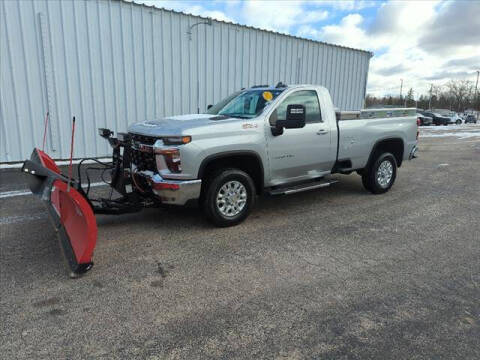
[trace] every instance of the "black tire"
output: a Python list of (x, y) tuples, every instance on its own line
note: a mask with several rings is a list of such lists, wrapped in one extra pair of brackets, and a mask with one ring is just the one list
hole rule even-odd
[(461, 120), (457, 120), (456, 123), (458, 125), (462, 124), (462, 121)]
[[(250, 176), (246, 173), (238, 169), (228, 168), (230, 169), (222, 169), (212, 174), (206, 181), (206, 187), (202, 199), (202, 207), (208, 219), (215, 225), (219, 227), (224, 227), (233, 226), (238, 224), (247, 218), (255, 204), (256, 191), (254, 183)], [(239, 213), (229, 216), (224, 215), (217, 204), (217, 197), (223, 186), (228, 183), (232, 183), (233, 182), (239, 182), (246, 189), (246, 200), (245, 204)]]
[[(362, 178), (362, 182), (366, 190), (367, 190), (374, 194), (381, 194), (387, 192), (391, 188), (394, 183), (396, 178), (397, 168), (397, 163), (395, 158), (393, 154), (387, 152), (383, 153), (377, 153), (374, 159), (369, 167), (365, 169)], [(385, 161), (389, 162), (391, 166), (392, 173), (389, 181), (385, 184), (379, 184), (377, 177), (377, 173), (381, 164), (385, 162)]]
[(364, 174), (362, 174), (362, 183), (365, 189), (370, 192), (372, 191), (370, 187), (368, 176), (365, 175), (366, 172), (366, 170)]

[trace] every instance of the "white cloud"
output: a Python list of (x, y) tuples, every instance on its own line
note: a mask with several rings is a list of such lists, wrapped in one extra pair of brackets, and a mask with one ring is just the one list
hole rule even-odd
[(401, 2), (391, 1), (383, 3), (378, 11), (374, 22), (369, 29), (370, 33), (377, 35), (387, 34), (395, 36), (399, 35), (403, 37), (409, 36), (416, 33), (426, 25), (430, 25), (432, 20), (435, 15), (435, 8), (439, 2), (438, 0), (426, 0), (424, 1), (405, 1)]
[(371, 60), (368, 87), (368, 91), (377, 95), (398, 94), (400, 85), (400, 79), (403, 79), (405, 92), (411, 87), (415, 89), (416, 94), (427, 93), (431, 83), (440, 84), (451, 78), (474, 78), (475, 66), (479, 67), (478, 56), (480, 52), (480, 16), (480, 2), (401, 1), (403, 2), (389, 1), (381, 5), (373, 22), (368, 26), (364, 17), (358, 13), (351, 13), (345, 16), (336, 24), (319, 27), (315, 27), (307, 24), (298, 29), (298, 35), (346, 46), (373, 51), (377, 53)]
[(378, 49), (386, 45), (385, 39), (381, 37), (371, 37), (362, 26), (364, 19), (359, 13), (353, 13), (344, 17), (338, 25), (328, 25), (323, 27), (319, 33), (319, 35), (324, 41), (336, 44), (357, 48), (372, 50)]
[(464, 48), (468, 51), (475, 51), (480, 44), (480, 1), (454, 2), (447, 3), (439, 9), (438, 14), (432, 22), (432, 27), (435, 31), (426, 32), (419, 38), (419, 44), (429, 51), (442, 55), (448, 54), (452, 49), (456, 50), (460, 47)]
[(303, 1), (267, 1), (247, 0), (242, 3), (241, 14), (242, 22), (246, 24), (264, 29), (289, 33), (292, 27), (304, 24), (320, 22), (326, 19), (329, 15), (328, 11), (319, 9), (306, 9), (304, 5), (310, 3)]
[(234, 20), (222, 11), (218, 10), (208, 10), (198, 2), (194, 1), (168, 0), (132, 0), (135, 2), (166, 9), (184, 12), (185, 13), (205, 17), (209, 17), (217, 20), (230, 22), (234, 22)]
[(367, 8), (377, 6), (378, 4), (378, 0), (369, 0), (371, 1), (365, 0), (309, 0), (309, 4), (317, 6), (326, 7), (330, 7), (336, 10), (345, 11), (356, 11)]
[[(372, 58), (369, 79), (369, 90), (379, 95), (390, 92), (396, 94), (396, 90), (391, 89), (399, 86), (401, 77), (404, 81), (404, 89), (414, 88), (417, 94), (427, 93), (431, 82), (436, 85), (444, 83), (450, 78), (473, 78), (474, 55), (480, 54), (480, 40), (478, 18), (480, 3), (476, 2), (441, 2), (435, 1), (413, 2), (390, 2), (383, 5), (378, 12), (376, 20), (368, 30), (368, 34), (373, 38), (388, 40), (385, 53)], [(401, 64), (404, 70), (400, 72), (381, 71), (396, 64)]]
[(196, 5), (186, 8), (184, 11), (188, 13), (193, 15), (197, 15), (205, 17), (209, 17), (217, 20), (230, 22), (234, 22), (234, 20), (228, 16), (223, 12), (218, 10), (207, 10), (200, 6)]

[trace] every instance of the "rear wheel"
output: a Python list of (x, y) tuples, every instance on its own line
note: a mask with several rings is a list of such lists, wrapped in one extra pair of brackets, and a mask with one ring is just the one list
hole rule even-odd
[(463, 122), (461, 120), (457, 120), (456, 123), (458, 125), (459, 125)]
[(362, 182), (366, 190), (367, 190), (374, 194), (379, 194), (387, 192), (392, 186), (396, 178), (397, 165), (395, 157), (390, 153), (379, 153), (372, 163), (364, 172), (362, 176)]
[(209, 220), (217, 226), (224, 227), (236, 225), (246, 219), (254, 206), (256, 193), (254, 184), (250, 176), (243, 171), (236, 169), (223, 169), (212, 174), (206, 182), (206, 187), (202, 202), (202, 206)]

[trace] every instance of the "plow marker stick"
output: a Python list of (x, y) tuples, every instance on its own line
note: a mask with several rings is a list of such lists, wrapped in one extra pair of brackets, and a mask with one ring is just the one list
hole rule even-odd
[(69, 164), (68, 177), (67, 192), (71, 191), (70, 190), (70, 185), (72, 177), (72, 165), (73, 153), (74, 143), (75, 123), (75, 117), (73, 117), (72, 128), (71, 142), (70, 157)]
[(44, 151), (46, 140), (46, 136), (48, 124), (49, 112), (47, 111), (45, 119), (44, 129), (43, 142), (42, 147), (42, 151)]

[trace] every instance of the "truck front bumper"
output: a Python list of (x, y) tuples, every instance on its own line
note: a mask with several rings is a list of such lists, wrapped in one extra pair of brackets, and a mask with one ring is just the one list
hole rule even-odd
[(185, 205), (190, 200), (195, 200), (200, 197), (201, 187), (201, 180), (171, 180), (162, 178), (159, 174), (148, 171), (141, 171), (137, 173), (145, 178), (150, 185), (153, 192), (164, 204), (181, 205)]

